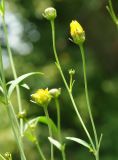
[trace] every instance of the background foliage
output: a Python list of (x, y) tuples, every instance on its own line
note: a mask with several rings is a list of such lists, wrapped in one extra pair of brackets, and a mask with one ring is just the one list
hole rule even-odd
[[(74, 136), (84, 138), (86, 139), (86, 135), (84, 134), (75, 114), (61, 78), (54, 63), (54, 58), (52, 50), (51, 31), (49, 22), (42, 18), (42, 13), (46, 7), (53, 6), (57, 9), (58, 15), (56, 22), (56, 44), (62, 66), (68, 80), (69, 78), (68, 71), (71, 67), (76, 70), (75, 79), (76, 81), (73, 92), (77, 103), (87, 125), (90, 126), (89, 123), (88, 113), (86, 107), (82, 69), (82, 64), (79, 48), (69, 41), (69, 24), (72, 19), (77, 19), (82, 25), (86, 33), (86, 42), (85, 44), (86, 50), (89, 93), (92, 106), (92, 110), (99, 135), (102, 132), (104, 136), (101, 148), (101, 160), (114, 160), (118, 158), (118, 137), (117, 139), (118, 131), (117, 127), (118, 121), (118, 69), (118, 32), (110, 18), (105, 7), (108, 3), (107, 0), (61, 0), (26, 0), (28, 1), (20, 0), (6, 1), (6, 22), (8, 27), (10, 44), (14, 54), (15, 66), (16, 66), (18, 75), (33, 71), (41, 71), (45, 73), (44, 77), (35, 76), (26, 81), (32, 90), (21, 89), (23, 105), (27, 112), (27, 118), (32, 118), (36, 116), (44, 114), (42, 108), (35, 105), (30, 102), (30, 95), (38, 88), (62, 88), (62, 94), (60, 98), (62, 119), (61, 119), (64, 136)], [(9, 123), (5, 108), (0, 103), (0, 152), (4, 153), (7, 151), (12, 152), (14, 156), (18, 159), (18, 152)], [(85, 159), (89, 156), (92, 159), (89, 153), (77, 144), (68, 143), (67, 146), (66, 151), (68, 155), (68, 160)], [(0, 30), (1, 28), (0, 37), (4, 53), (4, 63), (7, 81), (13, 79), (6, 50), (6, 44), (4, 40), (3, 28), (0, 20)], [(47, 133), (47, 128), (41, 124), (37, 130), (37, 135), (39, 136), (39, 140), (47, 155), (49, 154), (49, 148), (46, 137)], [(25, 149), (28, 159), (33, 159), (38, 160), (38, 156), (35, 147), (25, 139)], [(54, 121), (56, 119), (56, 111), (53, 101), (49, 107), (50, 115)], [(17, 111), (16, 95), (15, 92), (12, 98)], [(116, 13), (118, 9), (118, 2), (114, 0), (113, 3)], [(56, 148), (54, 153), (59, 154)], [(90, 131), (91, 127), (89, 127)]]

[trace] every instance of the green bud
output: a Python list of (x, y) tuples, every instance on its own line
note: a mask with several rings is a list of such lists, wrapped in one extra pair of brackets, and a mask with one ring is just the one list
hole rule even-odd
[(50, 95), (54, 98), (58, 98), (61, 93), (61, 88), (57, 89), (56, 88), (54, 89), (49, 90)]
[(10, 152), (6, 152), (5, 155), (4, 155), (7, 160), (10, 160), (11, 158), (11, 153)]
[(69, 72), (70, 75), (74, 75), (75, 74), (75, 70), (74, 69), (70, 69)]
[(43, 15), (47, 20), (51, 20), (50, 21), (55, 19), (57, 15), (56, 9), (52, 7), (50, 7), (46, 9), (45, 10), (43, 14)]
[(23, 111), (18, 113), (18, 118), (22, 119), (26, 117), (26, 111), (25, 110)]

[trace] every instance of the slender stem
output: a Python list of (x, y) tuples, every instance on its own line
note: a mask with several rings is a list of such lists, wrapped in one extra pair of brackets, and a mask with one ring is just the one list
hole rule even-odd
[(14, 123), (14, 115), (12, 113), (11, 107), (8, 103), (7, 108), (7, 110), (11, 125), (12, 126), (12, 130), (13, 130), (16, 141), (19, 148), (20, 153), (21, 157), (21, 160), (26, 160), (26, 158), (23, 150), (23, 146), (20, 134), (17, 129), (16, 127), (16, 123)]
[[(2, 20), (3, 26), (5, 34), (5, 36), (7, 47), (9, 57), (10, 61), (13, 74), (15, 80), (16, 78), (17, 80), (17, 75), (14, 63), (12, 53), (9, 45), (8, 34), (7, 28), (5, 22), (5, 18), (3, 15)], [(20, 89), (18, 85), (16, 87), (17, 97), (19, 109), (19, 112), (22, 112), (22, 108), (21, 99)], [(20, 130), (22, 136), (23, 133), (23, 120), (21, 117), (20, 122)]]
[(55, 32), (54, 21), (51, 21), (52, 33), (53, 48), (54, 53), (56, 61), (56, 63), (60, 73), (65, 85), (70, 97), (72, 103), (75, 111), (78, 117), (85, 132), (91, 144), (94, 151), (95, 151), (95, 147), (91, 137), (87, 129), (81, 116), (78, 110), (72, 94), (70, 91), (69, 87), (66, 80), (62, 70), (61, 67), (57, 54), (56, 50), (55, 39)]
[(21, 138), (18, 134), (19, 133), (18, 129), (17, 129), (15, 124), (17, 124), (17, 121), (14, 125), (14, 120), (15, 120), (14, 116), (13, 111), (11, 113), (11, 106), (9, 105), (9, 101), (7, 96), (7, 92), (6, 83), (4, 71), (3, 64), (2, 55), (1, 44), (0, 47), (0, 71), (2, 79), (2, 85), (3, 89), (4, 93), (3, 91), (4, 94), (6, 107), (9, 118), (12, 128), (16, 141), (17, 144), (20, 152), (21, 158), (21, 160), (26, 160), (25, 155), (23, 150)]
[(16, 127), (20, 137), (21, 137), (20, 133), (20, 129), (18, 121), (15, 113), (13, 107), (12, 103), (9, 101), (10, 109), (13, 116), (13, 118), (12, 116), (15, 126)]
[(82, 55), (83, 68), (84, 78), (85, 92), (87, 105), (90, 118), (93, 129), (94, 135), (95, 136), (96, 148), (98, 147), (98, 139), (96, 130), (93, 118), (92, 114), (91, 109), (89, 98), (88, 91), (87, 81), (86, 72), (86, 66), (85, 57), (83, 45), (80, 45), (81, 57)]
[(112, 19), (115, 24), (116, 24), (118, 30), (118, 18), (117, 18), (113, 8), (112, 2), (113, 1), (109, 0), (109, 8), (107, 8), (109, 13), (110, 14)]
[[(57, 110), (57, 122), (58, 130), (58, 134), (61, 145), (63, 145), (62, 142), (61, 129), (61, 125), (60, 120), (61, 122), (60, 117), (60, 107), (58, 98), (55, 98), (55, 102)], [(61, 150), (63, 160), (66, 160), (65, 153), (65, 149), (63, 149), (63, 146)]]
[(60, 117), (60, 107), (59, 103), (58, 98), (55, 98), (55, 102), (57, 111), (57, 120), (58, 134), (60, 142), (62, 142), (61, 135), (61, 130)]
[(65, 148), (63, 149), (62, 150), (62, 156), (63, 160), (66, 160), (65, 152)]
[(72, 74), (70, 74), (70, 92), (72, 92), (72, 90), (73, 84), (71, 83), (73, 83), (72, 79), (73, 81), (72, 76)]
[[(50, 120), (48, 111), (47, 106), (44, 106), (44, 111), (48, 121), (49, 122)], [(54, 148), (52, 142), (51, 145), (51, 160), (54, 160)], [(50, 124), (50, 123), (48, 123), (49, 135), (51, 138), (52, 136), (52, 130)]]
[(46, 159), (43, 153), (39, 144), (38, 140), (36, 138), (35, 144), (39, 153), (41, 156), (42, 160), (46, 160)]

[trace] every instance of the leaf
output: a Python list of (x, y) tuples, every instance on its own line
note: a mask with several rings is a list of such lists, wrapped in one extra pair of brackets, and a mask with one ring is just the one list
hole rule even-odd
[(91, 149), (90, 143), (89, 145), (86, 141), (85, 141), (81, 139), (73, 137), (67, 137), (65, 138), (76, 142), (82, 145), (87, 148)]
[(29, 90), (31, 88), (26, 84), (22, 84), (21, 86), (26, 89)]
[(12, 81), (11, 80), (11, 84), (8, 90), (8, 97), (10, 98), (11, 95), (16, 86), (22, 81), (30, 76), (38, 74), (44, 74), (40, 72), (30, 72), (32, 73), (28, 73), (23, 75)]
[(60, 142), (56, 140), (51, 137), (48, 137), (48, 138), (50, 142), (51, 143), (55, 146), (60, 150), (62, 150), (62, 146)]
[(98, 148), (100, 148), (101, 143), (103, 136), (103, 134), (101, 133), (98, 145)]

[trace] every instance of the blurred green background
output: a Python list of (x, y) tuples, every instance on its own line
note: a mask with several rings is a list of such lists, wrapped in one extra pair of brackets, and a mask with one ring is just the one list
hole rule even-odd
[[(100, 160), (118, 160), (118, 31), (112, 21), (106, 9), (108, 2), (107, 0), (27, 0), (6, 0), (6, 21), (9, 33), (9, 37), (10, 45), (13, 51), (13, 55), (18, 75), (33, 71), (41, 71), (46, 74), (43, 76), (34, 76), (25, 81), (30, 86), (30, 90), (28, 90), (21, 88), (22, 96), (22, 101), (24, 109), (27, 111), (27, 118), (29, 119), (44, 114), (42, 108), (35, 105), (30, 102), (30, 95), (39, 88), (62, 88), (62, 93), (60, 98), (61, 112), (61, 121), (63, 136), (73, 136), (88, 140), (78, 120), (73, 108), (67, 92), (59, 73), (55, 65), (55, 61), (52, 49), (51, 32), (50, 23), (41, 16), (44, 9), (50, 6), (54, 6), (57, 10), (58, 16), (55, 22), (56, 24), (56, 41), (57, 49), (60, 61), (67, 79), (69, 82), (69, 77), (68, 70), (72, 68), (76, 70), (76, 73), (74, 79), (76, 80), (73, 91), (74, 96), (79, 110), (90, 131), (91, 127), (86, 107), (86, 103), (85, 99), (81, 57), (79, 48), (68, 40), (70, 36), (69, 31), (69, 25), (72, 19), (78, 20), (84, 28), (86, 35), (86, 40), (85, 45), (87, 64), (87, 75), (90, 99), (92, 106), (92, 110), (99, 137), (102, 132), (103, 134), (103, 139), (100, 152)], [(5, 107), (1, 103), (0, 108), (0, 153), (4, 154), (7, 150), (12, 153), (14, 157), (13, 159), (20, 159), (11, 129)], [(75, 143), (67, 142), (66, 150), (67, 160), (76, 160), (93, 159), (92, 155), (86, 149)], [(0, 39), (1, 39), (4, 56), (4, 64), (6, 73), (6, 77), (8, 81), (13, 79), (6, 48), (6, 44), (4, 38), (3, 28), (0, 19)], [(48, 132), (47, 127), (43, 125), (39, 125), (37, 131), (38, 137), (46, 155), (49, 156), (49, 144), (47, 138)], [(25, 150), (28, 160), (31, 159), (38, 160), (39, 156), (34, 145), (25, 139)], [(52, 102), (49, 107), (50, 116), (56, 123), (56, 110), (54, 102)], [(18, 113), (16, 97), (15, 92), (12, 98), (17, 113)], [(113, 0), (113, 3), (116, 13), (118, 13), (118, 1)], [(60, 154), (56, 148), (55, 150), (56, 160), (61, 159)]]

